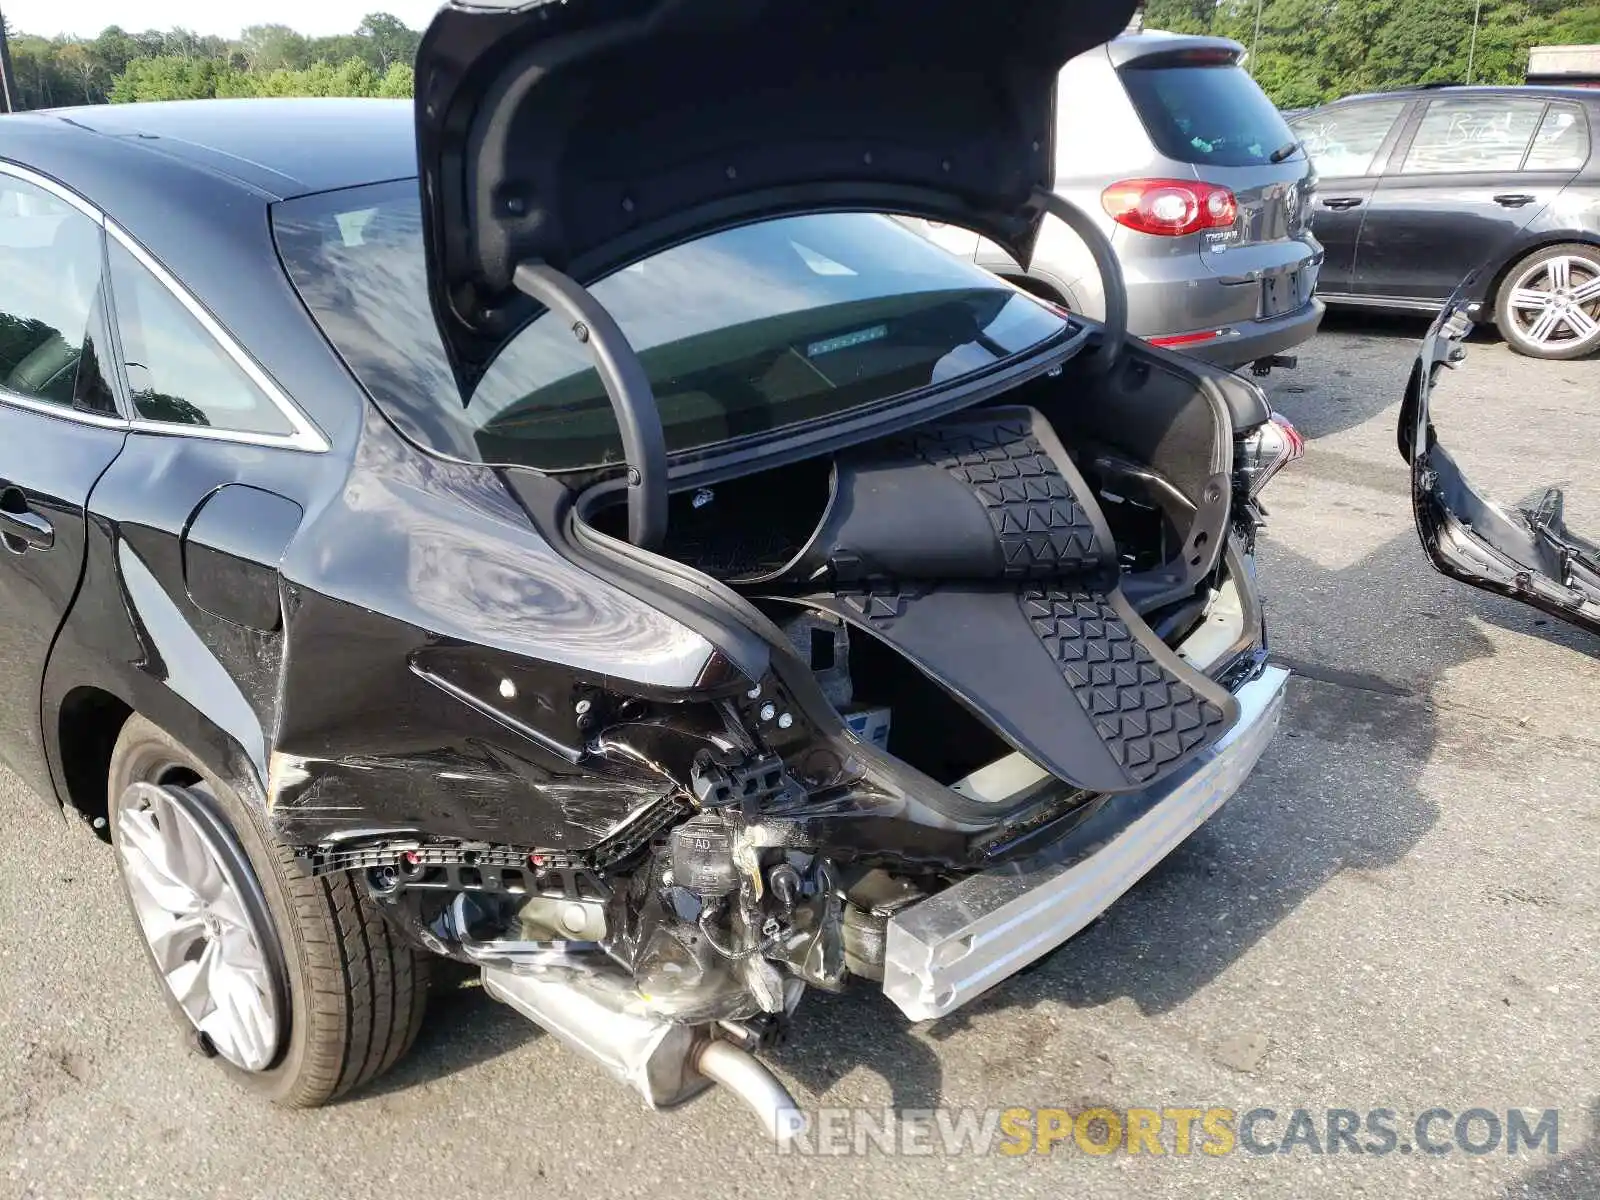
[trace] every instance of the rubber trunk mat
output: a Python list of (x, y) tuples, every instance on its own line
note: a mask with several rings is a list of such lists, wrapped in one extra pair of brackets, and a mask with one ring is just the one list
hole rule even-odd
[(1226, 732), (1238, 715), (1232, 694), (1178, 658), (1156, 637), (1117, 589), (1116, 547), (1090, 491), (1041, 414), (1029, 408), (965, 415), (838, 459), (832, 503), (817, 535), (765, 597), (826, 611), (886, 642), (987, 721), (1011, 744), (1063, 780), (1093, 791), (1125, 791), (1147, 786)]

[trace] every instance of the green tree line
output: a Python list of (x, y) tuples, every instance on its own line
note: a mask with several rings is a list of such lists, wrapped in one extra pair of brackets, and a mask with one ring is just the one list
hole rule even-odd
[(26, 109), (85, 104), (195, 98), (312, 95), (410, 97), (413, 90), (413, 61), (421, 35), (390, 14), (374, 13), (363, 19), (353, 34), (309, 38), (284, 25), (251, 25), (235, 39), (200, 35), (184, 29), (132, 33), (113, 25), (94, 38), (42, 37), (8, 29), (16, 107)]
[[(1145, 26), (1182, 32), (1219, 34), (1255, 48), (1248, 65), (1264, 89), (1282, 107), (1310, 106), (1349, 94), (1434, 82), (1468, 82), (1474, 83), (1517, 83), (1524, 79), (1530, 45), (1600, 43), (1600, 3), (1565, 0), (1481, 0), (1481, 7), (1473, 0), (1261, 0), (1257, 34), (1257, 0), (1147, 0)], [(1473, 36), (1475, 8), (1478, 16), (1476, 40)]]
[[(1253, 48), (1249, 68), (1271, 97), (1284, 108), (1312, 105), (1347, 94), (1438, 81), (1468, 81), (1483, 82), (1517, 82), (1523, 78), (1531, 44), (1600, 43), (1600, 0), (1357, 0), (1260, 0), (1211, 0), (1147, 0), (1146, 27), (1227, 35)], [(249, 26), (235, 40), (178, 30), (131, 33), (113, 25), (94, 38), (47, 38), (12, 32), (13, 89), (23, 109), (103, 102), (239, 96), (338, 95), (407, 97), (413, 93), (412, 65), (420, 35), (391, 14), (373, 13), (352, 34), (312, 38), (279, 24)], [(1476, 39), (1472, 36), (1475, 6), (1479, 10)]]

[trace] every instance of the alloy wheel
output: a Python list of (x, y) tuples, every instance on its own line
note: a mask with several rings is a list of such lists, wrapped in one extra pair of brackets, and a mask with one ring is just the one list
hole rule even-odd
[(283, 987), (277, 961), (267, 948), (276, 946), (262, 910), (248, 891), (243, 855), (230, 844), (225, 829), (205, 811), (195, 789), (132, 783), (120, 803), (114, 836), (138, 924), (166, 988), (208, 1047), (244, 1071), (262, 1071), (272, 1064), (280, 1042)]
[(1513, 282), (1509, 300), (1509, 312), (1521, 337), (1533, 345), (1550, 350), (1569, 349), (1600, 338), (1600, 264), (1574, 255), (1559, 255), (1531, 265)]

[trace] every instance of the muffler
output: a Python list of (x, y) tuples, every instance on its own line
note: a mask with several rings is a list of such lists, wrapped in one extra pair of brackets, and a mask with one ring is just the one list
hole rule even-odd
[(484, 967), (482, 974), (484, 988), (491, 996), (515, 1009), (569, 1046), (602, 1064), (611, 1074), (637, 1091), (651, 1108), (664, 1109), (680, 1104), (717, 1082), (730, 1089), (753, 1110), (776, 1145), (784, 1143), (804, 1129), (804, 1117), (782, 1083), (748, 1051), (716, 1035), (717, 1026), (678, 1024), (624, 1010), (621, 986), (608, 987), (604, 977), (565, 972), (559, 975), (515, 972), (501, 967)]

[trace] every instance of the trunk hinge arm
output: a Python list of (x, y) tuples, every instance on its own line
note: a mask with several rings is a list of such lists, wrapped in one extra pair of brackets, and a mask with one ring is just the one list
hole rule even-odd
[(1093, 218), (1081, 208), (1063, 196), (1041, 188), (1033, 193), (1029, 205), (1059, 219), (1084, 241), (1092, 256), (1101, 279), (1104, 302), (1103, 332), (1096, 353), (1086, 364), (1102, 371), (1108, 371), (1120, 354), (1128, 331), (1128, 302), (1125, 282), (1118, 258), (1108, 237)]
[(562, 272), (540, 261), (519, 262), (513, 274), (514, 286), (569, 323), (574, 337), (588, 348), (619, 425), (627, 470), (628, 537), (632, 544), (647, 549), (657, 548), (667, 533), (667, 467), (664, 429), (649, 380), (637, 354), (614, 319), (586, 288)]

